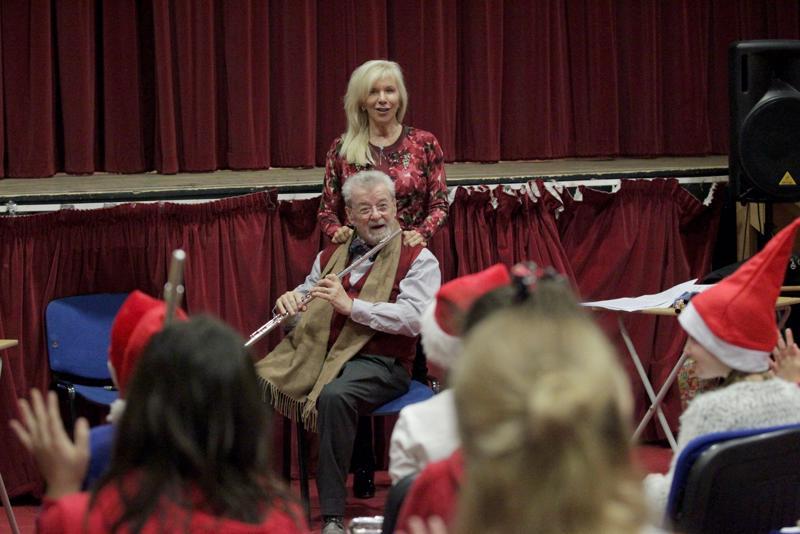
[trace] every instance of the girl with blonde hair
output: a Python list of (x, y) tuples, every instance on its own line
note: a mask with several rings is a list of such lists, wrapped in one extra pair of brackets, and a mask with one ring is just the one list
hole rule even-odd
[(395, 184), (399, 222), (404, 231), (404, 242), (410, 246), (427, 243), (433, 235), (445, 222), (448, 211), (447, 189), (443, 153), (435, 136), (429, 132), (402, 124), (408, 105), (408, 96), (402, 71), (396, 62), (384, 60), (370, 60), (356, 68), (351, 75), (344, 101), (344, 108), (347, 119), (347, 131), (334, 140), (326, 156), (326, 168), (318, 219), (323, 232), (335, 243), (344, 243), (352, 236), (353, 230), (346, 218), (341, 189), (347, 179), (358, 172), (368, 169), (377, 169), (387, 174)]
[(629, 383), (604, 335), (587, 315), (571, 306), (527, 308), (522, 306), (497, 312), (475, 328), (467, 338), (462, 362), (454, 377), (457, 416), (462, 437), (465, 474), (456, 522), (458, 533), (535, 532), (539, 533), (594, 532), (641, 533), (646, 517), (641, 497), (641, 485), (630, 464), (630, 420), (632, 405)]

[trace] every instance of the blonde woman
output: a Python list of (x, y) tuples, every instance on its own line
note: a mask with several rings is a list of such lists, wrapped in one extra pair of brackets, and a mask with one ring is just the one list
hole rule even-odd
[(383, 60), (370, 60), (355, 69), (351, 75), (344, 101), (347, 124), (346, 132), (334, 140), (326, 156), (326, 169), (318, 218), (322, 231), (335, 243), (345, 243), (354, 233), (345, 215), (341, 188), (345, 181), (354, 174), (365, 169), (378, 169), (387, 174), (395, 184), (397, 204), (397, 218), (404, 231), (404, 240), (407, 245), (427, 244), (431, 237), (445, 222), (448, 211), (447, 189), (443, 153), (435, 136), (429, 132), (402, 124), (408, 104), (408, 96), (400, 66), (395, 62)]
[(553, 533), (605, 532), (634, 533), (642, 531), (646, 514), (641, 499), (641, 486), (630, 465), (630, 421), (632, 406), (630, 386), (609, 343), (589, 317), (566, 306), (559, 309), (527, 309), (520, 307), (497, 312), (474, 329), (467, 338), (462, 362), (454, 377), (457, 416), (462, 437), (465, 474), (454, 530), (462, 534), (522, 532)]

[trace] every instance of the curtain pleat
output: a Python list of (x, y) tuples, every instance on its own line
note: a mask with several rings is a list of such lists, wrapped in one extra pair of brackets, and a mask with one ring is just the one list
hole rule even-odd
[(322, 165), (330, 144), (345, 128), (342, 100), (351, 70), (369, 58), (398, 60), (404, 70), (410, 97), (406, 123), (434, 132), (444, 148), (447, 161), (491, 161), (589, 156), (649, 156), (725, 154), (728, 143), (727, 46), (736, 39), (800, 38), (800, 7), (794, 0), (641, 0), (590, 0), (527, 2), (432, 0), (325, 1), (256, 0), (60, 2), (35, 0), (3, 3), (0, 9), (3, 114), (0, 129), (4, 152), (0, 157), (0, 177), (41, 177), (63, 172), (161, 173)]
[[(574, 272), (582, 299), (590, 301), (658, 293), (681, 282), (699, 277), (708, 271), (719, 218), (719, 203), (706, 208), (690, 194), (682, 190), (676, 180), (657, 180), (650, 183), (624, 181), (619, 192), (612, 194), (581, 187), (581, 201), (569, 197), (565, 199), (563, 214), (559, 221), (561, 240)], [(681, 349), (685, 337), (676, 320), (640, 314), (623, 314), (624, 322), (651, 382), (658, 385), (664, 382)], [(650, 404), (617, 328), (618, 313), (600, 311), (597, 315), (601, 324), (615, 343), (630, 377), (636, 404), (636, 419), (640, 419)], [(663, 408), (667, 418), (675, 428), (681, 408), (676, 384), (667, 396)], [(644, 438), (664, 437), (660, 429), (651, 424)], [(706, 213), (716, 213), (710, 220)]]
[[(661, 105), (661, 91), (663, 72), (661, 66), (662, 47), (658, 38), (661, 25), (661, 13), (659, 0), (648, 0), (639, 2), (630, 2), (627, 9), (618, 9), (617, 14), (617, 27), (619, 34), (629, 40), (638, 44), (637, 48), (623, 46), (619, 47), (618, 66), (621, 79), (630, 83), (620, 83), (618, 99), (619, 115), (619, 140), (621, 152), (633, 155), (643, 155), (664, 153), (663, 130), (663, 111)], [(727, 90), (727, 86), (719, 86), (718, 90)], [(640, 120), (645, 116), (649, 120)], [(647, 90), (641, 88), (653, 88)]]
[[(160, 297), (166, 280), (172, 249), (183, 248), (187, 254), (185, 269), (185, 307), (190, 314), (209, 313), (220, 317), (245, 336), (269, 320), (276, 297), (302, 282), (320, 248), (326, 244), (315, 220), (320, 198), (278, 202), (275, 190), (195, 205), (165, 203), (131, 204), (91, 211), (67, 210), (46, 214), (0, 218), (0, 337), (19, 339), (20, 346), (0, 352), (4, 365), (0, 385), (0, 437), (8, 453), (0, 456), (0, 470), (11, 493), (41, 492), (41, 481), (33, 464), (11, 433), (6, 421), (17, 416), (16, 401), (34, 387), (45, 389), (50, 385), (44, 325), (44, 308), (52, 299), (79, 294), (141, 290)], [(537, 181), (521, 190), (458, 187), (447, 224), (428, 244), (440, 262), (444, 281), (485, 268), (499, 261), (509, 265), (525, 259), (552, 266), (572, 280), (584, 301), (652, 293), (708, 272), (719, 216), (720, 201), (705, 206), (671, 180), (626, 184), (615, 195), (582, 188), (580, 201), (563, 194), (563, 205)], [(678, 355), (682, 340), (677, 321), (632, 315), (625, 320), (653, 381), (661, 384)], [(639, 415), (645, 407), (645, 396), (622, 347), (620, 356), (631, 374)], [(277, 330), (254, 347), (255, 358), (267, 353), (283, 335)], [(665, 411), (674, 425), (681, 407), (675, 391), (666, 400)], [(611, 336), (619, 342), (613, 316), (599, 317)]]
[[(51, 176), (60, 168), (56, 153), (55, 140), (56, 123), (55, 106), (56, 102), (52, 43), (53, 39), (51, 28), (51, 2), (47, 0), (32, 0), (28, 2), (4, 2), (2, 9), (2, 40), (3, 69), (2, 78), (4, 97), (6, 158), (5, 165), (5, 177)], [(82, 106), (91, 107), (93, 103), (83, 101)]]
[[(345, 130), (346, 124), (343, 108), (343, 99), (352, 70), (368, 59), (388, 58), (386, 27), (387, 22), (385, 1), (363, 2), (356, 0), (339, 0), (334, 2), (319, 2), (317, 6), (317, 79), (315, 99), (316, 107), (316, 141), (315, 162), (316, 166), (324, 166), (325, 156), (333, 140)], [(301, 102), (300, 106), (308, 106), (309, 102)]]
[[(448, 158), (452, 160), (456, 145), (457, 101), (454, 88), (458, 86), (457, 0), (398, 0), (389, 2), (388, 29), (389, 57), (400, 62), (405, 72), (405, 80), (409, 96), (409, 105), (405, 122), (434, 133)], [(408, 35), (414, 35), (414, 39), (409, 39)]]
[[(0, 180), (5, 176), (6, 163), (5, 136), (5, 113), (0, 113), (0, 148), (0, 174)], [(0, 46), (4, 43), (3, 35), (4, 33), (2, 19), (3, 21), (3, 13), (4, 9), (2, 3), (0, 3)], [(3, 74), (4, 54), (0, 50), (0, 81), (5, 86)], [(0, 87), (0, 110), (4, 108), (4, 91)]]
[(500, 160), (500, 128), (502, 87), (504, 82), (502, 66), (503, 48), (503, 3), (499, 0), (488, 0), (484, 2), (464, 2), (460, 4), (459, 23), (461, 27), (459, 34), (459, 70), (457, 98), (457, 117), (465, 119), (457, 122), (455, 159), (459, 161), (474, 161), (491, 162)]
[[(270, 2), (270, 47), (271, 53), (270, 78), (272, 84), (270, 90), (271, 102), (270, 115), (274, 121), (270, 143), (272, 154), (271, 162), (275, 166), (314, 166), (316, 75), (317, 60), (316, 15), (316, 2), (309, 0), (302, 1), (286, 0)], [(287, 106), (286, 102), (308, 102), (302, 107)]]
[(146, 67), (152, 64), (151, 54), (138, 53), (152, 42), (152, 33), (148, 32), (138, 22), (144, 14), (137, 12), (135, 2), (102, 2), (94, 4), (101, 10), (101, 33), (102, 45), (97, 76), (100, 82), (97, 98), (102, 105), (97, 111), (102, 126), (95, 142), (103, 153), (102, 162), (96, 170), (106, 169), (124, 173), (141, 173), (153, 168), (153, 114), (152, 75)]
[(220, 85), (220, 101), (218, 113), (221, 128), (220, 133), (228, 142), (219, 148), (225, 151), (225, 159), (231, 169), (257, 169), (272, 166), (269, 150), (270, 140), (270, 121), (269, 24), (268, 5), (262, 1), (253, 3), (243, 0), (222, 3), (223, 11), (222, 24), (217, 26), (223, 32), (224, 54), (224, 69), (219, 73), (223, 81)]
[(96, 101), (95, 17), (95, 3), (91, 0), (86, 2), (64, 2), (54, 3), (56, 23), (58, 27), (56, 33), (56, 49), (58, 64), (58, 85), (61, 94), (69, 98), (58, 98), (62, 119), (56, 123), (63, 125), (60, 137), (63, 137), (63, 168), (67, 173), (92, 173), (97, 166), (95, 154), (96, 147), (97, 107), (84, 108), (83, 103)]
[[(531, 154), (547, 154), (551, 157), (564, 157), (572, 153), (574, 142), (573, 136), (568, 53), (568, 31), (564, 1), (556, 2), (511, 2), (504, 8), (503, 29), (503, 62), (501, 150), (501, 159), (512, 160), (529, 158)], [(521, 35), (528, 34), (541, 35), (536, 39), (520, 39)]]

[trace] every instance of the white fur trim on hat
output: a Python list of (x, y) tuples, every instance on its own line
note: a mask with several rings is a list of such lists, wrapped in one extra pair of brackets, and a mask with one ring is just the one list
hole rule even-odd
[(684, 330), (709, 352), (729, 367), (747, 373), (754, 373), (766, 371), (769, 367), (769, 353), (762, 351), (740, 347), (729, 343), (715, 335), (709, 328), (690, 301), (688, 306), (679, 314), (678, 319)]
[(449, 335), (440, 328), (433, 314), (438, 300), (434, 299), (422, 314), (421, 321), (421, 340), (422, 346), (428, 360), (439, 366), (444, 370), (450, 369), (457, 361), (461, 353), (462, 343), (459, 337)]

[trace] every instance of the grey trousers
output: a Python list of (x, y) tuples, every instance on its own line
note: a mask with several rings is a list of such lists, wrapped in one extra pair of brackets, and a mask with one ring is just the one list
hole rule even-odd
[(409, 373), (393, 358), (371, 355), (358, 355), (346, 363), (338, 377), (324, 387), (317, 401), (318, 417), (317, 422), (319, 437), (319, 458), (317, 482), (322, 516), (344, 516), (346, 502), (346, 482), (349, 471), (359, 416), (370, 414), (374, 409), (407, 392), (410, 382)]

